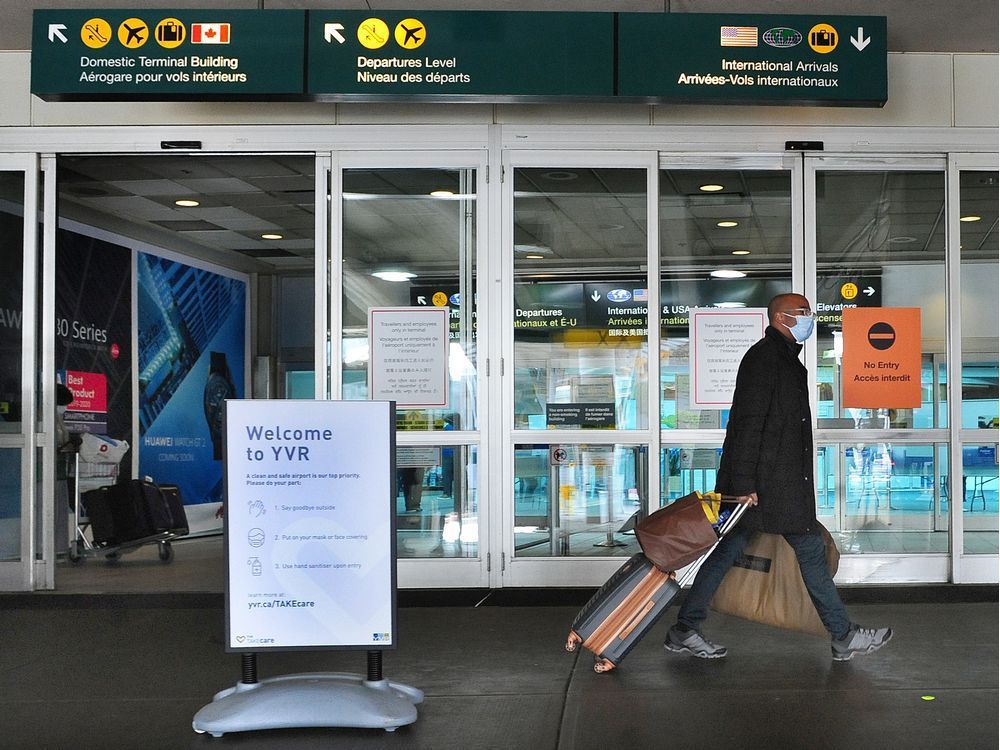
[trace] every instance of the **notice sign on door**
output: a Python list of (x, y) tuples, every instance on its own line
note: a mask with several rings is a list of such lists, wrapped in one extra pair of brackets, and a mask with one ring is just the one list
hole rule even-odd
[(226, 404), (225, 444), (227, 591), (227, 651), (257, 651), (265, 649), (386, 648), (395, 644), (395, 534), (392, 507), (394, 491), (394, 407), (387, 402), (228, 400)]
[(763, 337), (767, 322), (767, 309), (747, 308), (741, 309), (691, 308), (690, 313), (689, 336), (690, 341), (692, 369), (690, 409), (727, 409), (731, 407), (740, 362), (749, 348)]
[(843, 310), (843, 336), (844, 350), (842, 363), (843, 405), (848, 408), (919, 408), (921, 404), (921, 313), (920, 308), (851, 308)]
[(394, 400), (398, 408), (430, 407), (447, 408), (449, 399), (448, 340), (449, 324), (447, 307), (369, 308), (369, 359), (368, 380), (370, 400)]

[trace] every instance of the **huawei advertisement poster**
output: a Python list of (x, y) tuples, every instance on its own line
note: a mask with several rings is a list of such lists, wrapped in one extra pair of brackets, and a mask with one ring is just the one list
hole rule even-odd
[(150, 476), (158, 484), (176, 484), (181, 491), (192, 533), (222, 530), (222, 403), (227, 399), (244, 397), (246, 282), (150, 254), (137, 253), (137, 276), (139, 455), (139, 476)]

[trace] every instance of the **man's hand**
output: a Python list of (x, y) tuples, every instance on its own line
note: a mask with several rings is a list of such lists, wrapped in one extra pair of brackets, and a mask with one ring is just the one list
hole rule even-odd
[(758, 503), (758, 497), (756, 492), (751, 492), (750, 494), (746, 495), (739, 496), (739, 502), (747, 504), (751, 506), (756, 506)]

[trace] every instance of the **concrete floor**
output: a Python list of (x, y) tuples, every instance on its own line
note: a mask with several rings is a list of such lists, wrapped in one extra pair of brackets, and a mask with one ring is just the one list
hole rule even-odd
[[(731, 648), (726, 660), (704, 661), (664, 652), (660, 641), (673, 612), (637, 647), (618, 671), (595, 675), (589, 653), (567, 654), (561, 647), (578, 606), (400, 607), (398, 615), (398, 649), (385, 654), (385, 677), (425, 691), (417, 722), (390, 735), (380, 730), (334, 729), (279, 730), (212, 737), (192, 733), (191, 718), (215, 693), (239, 680), (240, 656), (223, 652), (224, 614), (218, 594), (168, 593), (139, 595), (40, 593), (0, 595), (0, 747), (7, 749), (208, 748), (425, 748), (429, 750), (499, 748), (560, 749), (724, 748), (973, 749), (998, 747), (998, 611), (996, 602), (850, 604), (852, 614), (860, 623), (893, 626), (895, 639), (880, 652), (845, 663), (832, 663), (828, 641), (712, 614), (707, 634)], [(259, 657), (260, 678), (307, 671), (365, 672), (363, 652), (266, 652)]]

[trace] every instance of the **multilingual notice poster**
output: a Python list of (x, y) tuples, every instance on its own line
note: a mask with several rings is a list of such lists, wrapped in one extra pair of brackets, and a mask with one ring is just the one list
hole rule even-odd
[(228, 400), (226, 404), (225, 476), (226, 480), (225, 529), (227, 563), (227, 650), (256, 651), (267, 649), (392, 648), (395, 642), (395, 533), (392, 506), (395, 406), (390, 402)]

